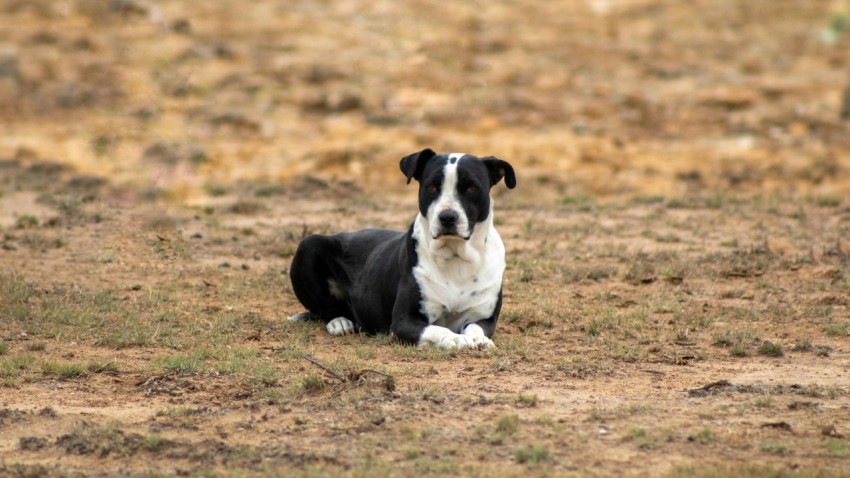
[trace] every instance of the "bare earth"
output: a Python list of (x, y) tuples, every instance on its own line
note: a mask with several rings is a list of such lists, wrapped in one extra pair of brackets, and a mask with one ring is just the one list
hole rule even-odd
[[(843, 118), (850, 40), (837, 22), (849, 9), (827, 1), (697, 1), (497, 2), (463, 5), (440, 2), (274, 2), (0, 1), (0, 405), (0, 476), (807, 476), (850, 476), (850, 103)], [(373, 227), (406, 228), (416, 213), (414, 186), (405, 187), (397, 159), (422, 147), (496, 155), (515, 164), (519, 186), (512, 191), (496, 186), (497, 226), (508, 249), (504, 307), (492, 352), (419, 350), (380, 336), (329, 337), (321, 324), (287, 322), (300, 308), (291, 291), (287, 269), (299, 240), (308, 234)]]

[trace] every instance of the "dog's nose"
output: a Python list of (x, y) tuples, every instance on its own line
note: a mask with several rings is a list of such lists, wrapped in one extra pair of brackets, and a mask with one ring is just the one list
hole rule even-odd
[(450, 227), (456, 225), (459, 216), (457, 212), (451, 209), (447, 209), (439, 213), (438, 218), (440, 222), (443, 227)]

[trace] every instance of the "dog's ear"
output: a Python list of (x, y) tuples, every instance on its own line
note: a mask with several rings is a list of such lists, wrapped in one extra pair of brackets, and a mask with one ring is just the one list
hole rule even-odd
[(510, 189), (516, 188), (516, 177), (512, 166), (506, 161), (490, 156), (482, 158), (482, 161), (488, 171), (490, 179), (491, 187), (495, 185), (504, 178), (506, 186)]
[(437, 155), (433, 150), (427, 148), (419, 152), (403, 157), (400, 162), (400, 168), (406, 177), (408, 185), (412, 178), (418, 181), (421, 180), (421, 175), (428, 160)]

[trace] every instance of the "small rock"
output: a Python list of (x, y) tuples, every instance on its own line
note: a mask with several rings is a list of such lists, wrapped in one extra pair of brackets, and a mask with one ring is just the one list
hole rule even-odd
[(176, 33), (183, 34), (187, 34), (191, 33), (192, 28), (189, 19), (182, 18), (174, 21), (170, 26), (171, 30)]
[(773, 422), (763, 423), (760, 428), (772, 428), (779, 429), (784, 431), (793, 432), (793, 428), (789, 423), (782, 421), (778, 422)]
[(838, 432), (833, 424), (828, 425), (822, 428), (822, 435), (834, 438), (844, 438), (844, 435)]

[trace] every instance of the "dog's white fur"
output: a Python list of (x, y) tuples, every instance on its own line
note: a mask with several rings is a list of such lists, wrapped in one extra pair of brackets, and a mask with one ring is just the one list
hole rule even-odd
[(331, 335), (338, 336), (344, 335), (356, 333), (355, 332), (354, 322), (347, 318), (343, 317), (337, 317), (328, 322), (326, 326), (327, 330)]
[[(431, 324), (422, 332), (418, 346), (434, 345), (443, 348), (489, 348), (494, 346), (493, 342), (484, 335), (482, 328), (473, 323), (491, 316), (496, 306), (505, 267), (505, 249), (501, 238), (493, 225), (492, 197), (490, 211), (486, 221), (476, 224), (470, 236), (468, 229), (468, 221), (457, 196), (457, 160), (453, 165), (450, 160), (446, 165), (441, 196), (427, 212), (429, 218), (419, 214), (414, 224), (413, 235), (417, 242), (416, 248), (418, 263), (413, 272), (423, 297), (421, 309)], [(458, 212), (458, 233), (469, 239), (452, 236), (441, 236), (435, 240), (434, 223), (439, 227), (439, 221), (436, 216), (448, 207)], [(463, 154), (451, 154), (458, 160)]]

